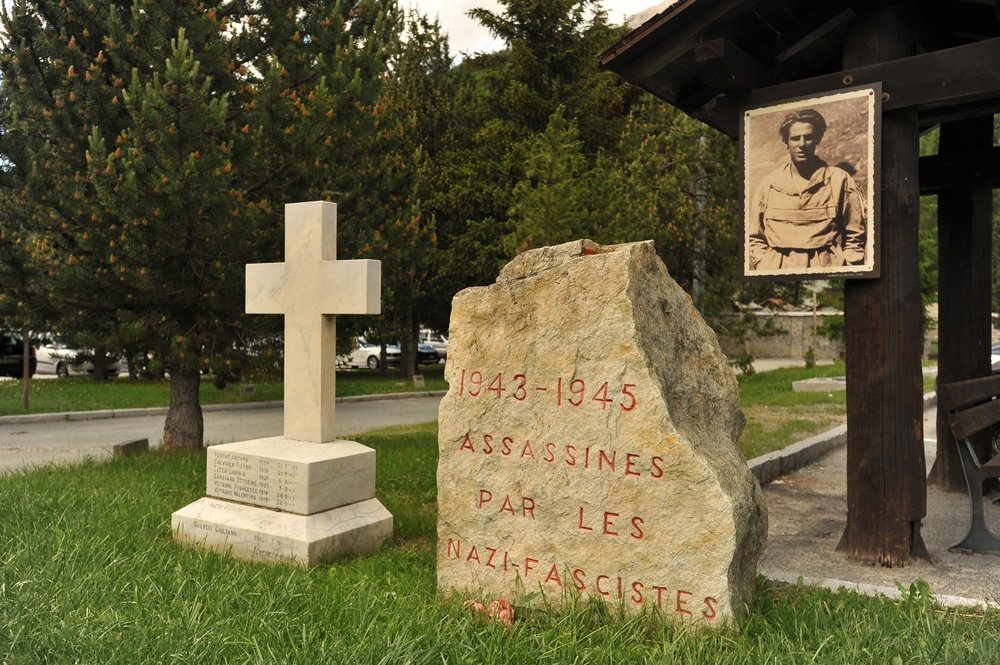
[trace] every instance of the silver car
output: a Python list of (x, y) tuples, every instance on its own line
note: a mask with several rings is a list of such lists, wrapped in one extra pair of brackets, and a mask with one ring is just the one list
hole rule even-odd
[(437, 351), (441, 361), (447, 360), (448, 342), (448, 338), (442, 333), (428, 329), (420, 329), (419, 342), (430, 345)]
[[(55, 375), (60, 378), (75, 375), (90, 375), (94, 373), (94, 364), (85, 358), (92, 355), (92, 351), (84, 352), (73, 348), (62, 342), (46, 337), (36, 351), (37, 365), (37, 374), (42, 375)], [(107, 366), (108, 376), (116, 376), (121, 372), (122, 368), (120, 359), (116, 359)]]

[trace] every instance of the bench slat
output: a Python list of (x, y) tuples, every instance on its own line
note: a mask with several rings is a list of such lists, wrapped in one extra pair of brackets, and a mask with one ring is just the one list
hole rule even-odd
[(978, 432), (1000, 423), (1000, 400), (992, 400), (950, 415), (949, 424), (953, 435), (957, 440), (965, 439)]
[(938, 398), (943, 409), (947, 411), (959, 410), (988, 400), (995, 396), (1000, 396), (1000, 375), (954, 382), (938, 386)]

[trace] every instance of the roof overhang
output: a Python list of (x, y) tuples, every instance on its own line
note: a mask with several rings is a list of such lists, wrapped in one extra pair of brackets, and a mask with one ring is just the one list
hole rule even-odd
[(834, 0), (819, 4), (811, 0), (677, 0), (619, 41), (599, 57), (601, 65), (710, 126), (736, 138), (741, 109), (880, 81), (884, 94), (883, 110), (916, 109), (921, 126), (1000, 111), (1000, 11), (997, 0), (900, 0), (892, 3), (914, 13), (919, 54), (858, 68), (843, 69), (841, 56), (850, 26), (864, 14), (891, 3), (878, 1)]

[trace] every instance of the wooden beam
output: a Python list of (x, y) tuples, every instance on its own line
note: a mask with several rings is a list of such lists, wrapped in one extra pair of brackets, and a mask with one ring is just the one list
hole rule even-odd
[(775, 57), (776, 63), (782, 63), (794, 57), (810, 45), (818, 40), (822, 39), (832, 32), (839, 29), (857, 16), (851, 8), (839, 9), (832, 3), (819, 7), (816, 13), (806, 17), (779, 35), (780, 48)]
[[(918, 243), (919, 228), (918, 147), (919, 140), (917, 114), (911, 110), (883, 113), (880, 193), (881, 276), (877, 279), (845, 280), (845, 324), (847, 391), (847, 524), (838, 549), (861, 561), (891, 567), (906, 564), (912, 557), (929, 558), (920, 533), (920, 524), (926, 513), (926, 476), (924, 463), (920, 317), (921, 309)], [(893, 61), (914, 52), (916, 45), (914, 16), (903, 7), (885, 7), (866, 13), (848, 34), (843, 51), (845, 69), (854, 70), (858, 64)]]
[[(672, 25), (668, 27), (668, 23), (689, 10), (696, 0), (685, 0), (669, 7), (630, 33), (614, 44), (597, 58), (600, 65), (621, 73), (632, 63), (649, 53), (652, 49), (642, 47), (647, 46), (655, 37), (671, 30)], [(626, 77), (628, 81), (633, 79)]]
[(741, 94), (719, 95), (709, 101), (697, 106), (690, 106), (686, 107), (681, 105), (683, 98), (676, 106), (696, 119), (722, 132), (733, 139), (737, 139), (739, 135), (740, 117), (741, 113), (740, 108), (746, 108), (746, 93)]
[[(920, 194), (932, 194), (945, 187), (960, 185), (973, 181), (990, 183), (995, 186), (1000, 185), (1000, 147), (995, 147), (969, 149), (922, 157), (920, 161)], [(990, 127), (989, 139), (992, 139), (992, 118), (988, 116), (974, 119)]]
[[(938, 169), (935, 180), (943, 186), (938, 189), (938, 257), (939, 275), (938, 370), (937, 381), (942, 384), (990, 376), (992, 251), (992, 183), (985, 175), (984, 165), (991, 156), (1000, 165), (1000, 148), (993, 148), (993, 117), (985, 116), (941, 125), (939, 156), (921, 159), (921, 190), (925, 181), (925, 165), (929, 164)], [(939, 404), (937, 414), (937, 451), (930, 479), (941, 488), (950, 491), (964, 491), (965, 480), (957, 445), (952, 434), (945, 402)], [(989, 436), (979, 436), (971, 440), (981, 458), (989, 458)], [(955, 388), (952, 407), (967, 395)]]
[(938, 32), (955, 34), (961, 41), (971, 41), (1000, 36), (1000, 10), (995, 2), (984, 2), (957, 0), (949, 0), (947, 10), (942, 6), (940, 0), (918, 0), (917, 4), (923, 14), (933, 20), (933, 27)]
[[(756, 89), (743, 96), (742, 103), (752, 108), (787, 99), (825, 94), (850, 87), (880, 82), (888, 98), (883, 100), (883, 112), (936, 109), (982, 101), (995, 110), (1000, 109), (1000, 37), (962, 46), (892, 60), (876, 64), (845, 68), (839, 72)], [(738, 126), (739, 110), (728, 110), (735, 117), (720, 117), (723, 106), (717, 105), (714, 113), (704, 114), (718, 128)]]
[(714, 0), (710, 2), (687, 0), (680, 0), (677, 4), (665, 10), (663, 17), (653, 25), (639, 29), (598, 57), (600, 64), (620, 73), (625, 80), (637, 82), (650, 78), (666, 67), (672, 64), (695, 47), (697, 37), (711, 26), (725, 22), (735, 13), (741, 14), (752, 10), (761, 0)]
[(779, 83), (772, 70), (730, 40), (723, 38), (718, 38), (697, 44), (694, 53), (694, 60), (697, 71), (702, 81), (711, 89), (728, 93), (754, 89)]
[(970, 103), (953, 105), (946, 107), (923, 110), (919, 114), (919, 120), (922, 130), (938, 125), (986, 115), (991, 117), (996, 112), (1000, 112), (1000, 101), (992, 105), (981, 102), (972, 102)]

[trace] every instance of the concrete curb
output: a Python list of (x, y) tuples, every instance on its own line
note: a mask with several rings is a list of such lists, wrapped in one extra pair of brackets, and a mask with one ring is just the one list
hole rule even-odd
[[(840, 425), (820, 434), (790, 445), (783, 449), (759, 456), (749, 461), (748, 465), (760, 485), (764, 485), (782, 475), (811, 463), (832, 450), (846, 444), (847, 425)], [(923, 395), (923, 409), (928, 409), (936, 404), (936, 392), (930, 392)]]
[[(113, 409), (88, 411), (36, 414), (0, 416), (0, 425), (27, 424), (62, 421), (77, 421), (137, 417), (165, 416), (168, 409), (164, 407)], [(419, 397), (435, 397), (444, 396), (447, 391), (423, 391), (342, 397), (335, 399), (337, 403), (391, 400)], [(263, 401), (226, 404), (202, 405), (202, 412), (277, 409), (282, 408), (284, 401)]]
[[(826, 578), (811, 578), (781, 574), (775, 574), (767, 577), (774, 583), (796, 586), (800, 584), (811, 587), (825, 588), (835, 592), (845, 590), (868, 596), (883, 596), (892, 600), (899, 600), (902, 596), (901, 590), (897, 587), (891, 587)], [(1000, 603), (988, 600), (970, 598), (959, 596), (933, 594), (933, 598), (936, 605), (949, 608), (973, 608), (981, 610), (991, 610), (1000, 609)]]
[(847, 425), (840, 425), (828, 431), (790, 445), (781, 450), (773, 451), (750, 460), (748, 464), (759, 484), (763, 486), (782, 475), (809, 464), (832, 450), (846, 444)]

